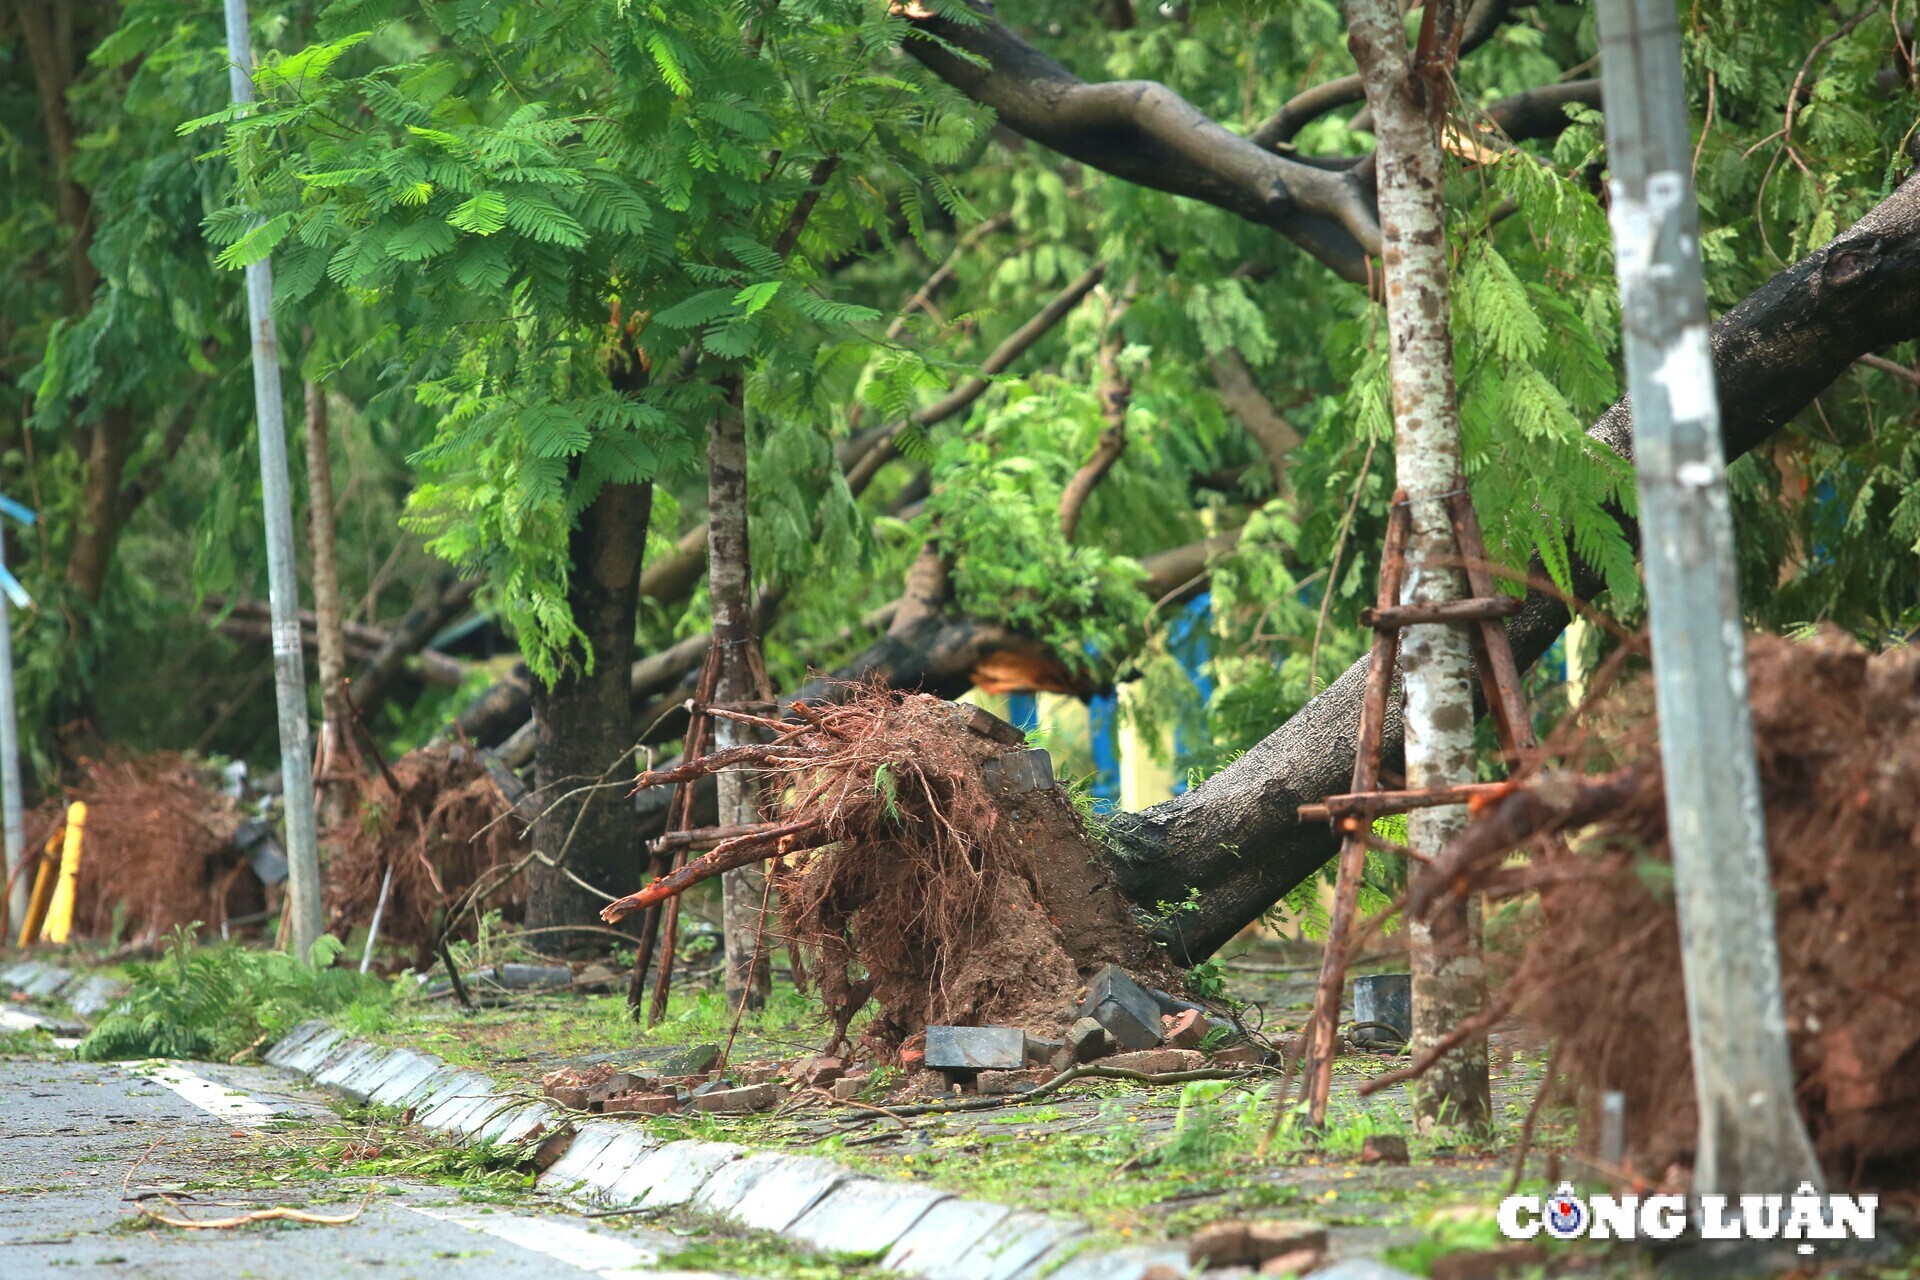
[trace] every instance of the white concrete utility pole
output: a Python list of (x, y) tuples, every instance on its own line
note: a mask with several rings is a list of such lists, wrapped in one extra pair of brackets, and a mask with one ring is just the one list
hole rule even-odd
[(1820, 1185), (1819, 1168), (1796, 1109), (1750, 710), (1725, 467), (1700, 248), (1675, 0), (1599, 0), (1598, 17), (1610, 167), (1611, 216), (1616, 248), (1668, 818), (1675, 874), (1691, 1047), (1700, 1123), (1693, 1193), (1792, 1193), (1803, 1180)]
[[(303, 960), (323, 931), (305, 679), (299, 617), (298, 584), (277, 333), (272, 312), (273, 287), (270, 260), (264, 259), (245, 267), (268, 554), (272, 644), (278, 711), (289, 878), (289, 917), (292, 951)], [(232, 101), (240, 106), (253, 103), (254, 95), (246, 0), (224, 0)]]

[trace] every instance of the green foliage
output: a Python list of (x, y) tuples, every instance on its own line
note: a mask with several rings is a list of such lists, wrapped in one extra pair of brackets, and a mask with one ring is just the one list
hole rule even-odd
[(388, 991), (377, 979), (334, 964), (344, 944), (327, 936), (316, 942), (307, 964), (286, 953), (251, 949), (237, 944), (198, 945), (197, 926), (176, 931), (159, 960), (129, 967), (131, 987), (124, 1009), (106, 1015), (77, 1047), (82, 1060), (102, 1061), (149, 1057), (229, 1059), (287, 1031), (305, 1019), (329, 1014), (354, 1004), (383, 1002)]

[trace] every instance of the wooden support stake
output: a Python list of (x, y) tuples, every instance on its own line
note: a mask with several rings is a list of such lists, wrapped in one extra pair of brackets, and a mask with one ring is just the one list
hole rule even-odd
[[(1323, 1125), (1330, 1089), (1339, 1011), (1344, 987), (1347, 943), (1364, 870), (1366, 842), (1351, 833), (1342, 840), (1336, 884), (1335, 901), (1313, 1012), (1303, 1037), (1305, 1060), (1302, 1083), (1309, 1105), (1310, 1124)], [(1353, 792), (1370, 792), (1377, 786), (1380, 749), (1388, 696), (1397, 658), (1398, 632), (1385, 629), (1375, 631), (1365, 689), (1352, 784)], [(1395, 493), (1388, 524), (1377, 603), (1384, 610), (1399, 600), (1411, 517), (1404, 490)]]
[(1512, 782), (1462, 784), (1458, 786), (1413, 790), (1360, 792), (1329, 796), (1320, 803), (1300, 806), (1297, 811), (1301, 821), (1327, 821), (1338, 817), (1353, 816), (1371, 819), (1386, 814), (1407, 812), (1413, 809), (1436, 807), (1504, 796), (1512, 789)]

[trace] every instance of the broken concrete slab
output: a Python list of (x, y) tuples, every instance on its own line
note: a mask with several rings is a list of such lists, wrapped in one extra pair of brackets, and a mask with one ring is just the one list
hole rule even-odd
[(949, 1199), (933, 1205), (888, 1251), (882, 1264), (888, 1269), (926, 1275), (939, 1274), (946, 1265), (979, 1243), (1010, 1217), (1013, 1211), (1009, 1207), (990, 1203)]
[(981, 779), (989, 790), (1005, 795), (1014, 795), (1050, 789), (1056, 785), (1049, 752), (1041, 747), (1013, 752), (987, 760), (981, 767)]
[(692, 1207), (726, 1215), (751, 1228), (777, 1233), (784, 1231), (850, 1175), (844, 1167), (823, 1158), (763, 1153), (744, 1157), (719, 1168), (693, 1198)]
[(928, 1026), (926, 1033), (925, 1066), (945, 1071), (1016, 1070), (1026, 1065), (1025, 1034), (1020, 1028), (1001, 1027)]
[(930, 1280), (1012, 1280), (1027, 1273), (1059, 1245), (1087, 1234), (1081, 1224), (1026, 1211), (1016, 1211), (971, 1248), (945, 1265), (925, 1272)]
[(836, 1253), (871, 1254), (889, 1249), (934, 1206), (952, 1198), (946, 1192), (910, 1183), (885, 1182), (863, 1178), (850, 1178), (832, 1190), (790, 1226), (788, 1236), (821, 1251)]
[(1120, 1048), (1130, 1050), (1150, 1049), (1161, 1041), (1161, 1010), (1150, 994), (1127, 973), (1115, 964), (1101, 965), (1089, 981), (1087, 996), (1080, 1009), (1079, 1017), (1094, 1019), (1106, 1028)]

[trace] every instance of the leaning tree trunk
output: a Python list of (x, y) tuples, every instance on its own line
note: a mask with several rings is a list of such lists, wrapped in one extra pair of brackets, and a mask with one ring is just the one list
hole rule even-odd
[[(751, 578), (747, 515), (747, 458), (744, 414), (736, 383), (709, 423), (708, 462), (709, 496), (709, 586), (713, 623), (713, 658), (718, 664), (713, 700), (732, 706), (771, 698), (753, 622), (750, 598)], [(727, 871), (722, 879), (725, 986), (729, 1008), (762, 1008), (770, 989), (770, 965), (764, 953), (766, 878), (758, 864)], [(759, 780), (751, 770), (731, 770), (717, 776), (719, 824), (746, 824), (760, 820)], [(731, 721), (715, 721), (715, 746), (723, 748), (754, 740), (750, 727)]]
[(614, 896), (628, 890), (641, 873), (636, 826), (624, 783), (633, 770), (628, 758), (634, 739), (628, 684), (638, 598), (638, 580), (651, 506), (652, 484), (606, 484), (570, 534), (569, 607), (590, 651), (578, 655), (550, 688), (535, 686), (535, 779), (546, 810), (533, 828), (534, 847), (562, 866), (536, 860), (529, 868), (527, 923), (532, 927), (583, 925), (595, 921), (601, 901), (567, 875), (567, 871)]
[(341, 819), (340, 799), (345, 793), (338, 783), (359, 772), (360, 758), (355, 743), (346, 680), (347, 663), (335, 541), (334, 497), (328, 409), (325, 390), (313, 381), (305, 382), (305, 442), (309, 489), (309, 533), (316, 628), (317, 669), (321, 692), (322, 721), (313, 776), (319, 793), (318, 820), (323, 830)]
[[(1397, 482), (1411, 515), (1405, 562), (1404, 603), (1426, 604), (1461, 598), (1466, 592), (1447, 498), (1464, 484), (1451, 335), (1441, 129), (1451, 90), (1450, 72), (1460, 29), (1459, 0), (1427, 0), (1416, 47), (1409, 52), (1398, 0), (1346, 0), (1349, 37), (1375, 123)], [(1475, 775), (1475, 722), (1470, 643), (1463, 625), (1420, 624), (1401, 632), (1406, 778), (1413, 790), (1471, 783)], [(1422, 1054), (1485, 1002), (1473, 907), (1467, 901), (1409, 925), (1413, 980), (1413, 1051)], [(1490, 1111), (1485, 1040), (1475, 1037), (1439, 1059), (1422, 1079), (1415, 1101), (1421, 1116), (1469, 1125), (1483, 1122)], [(1408, 816), (1409, 847), (1418, 855), (1434, 858), (1466, 824), (1465, 806), (1416, 809)]]

